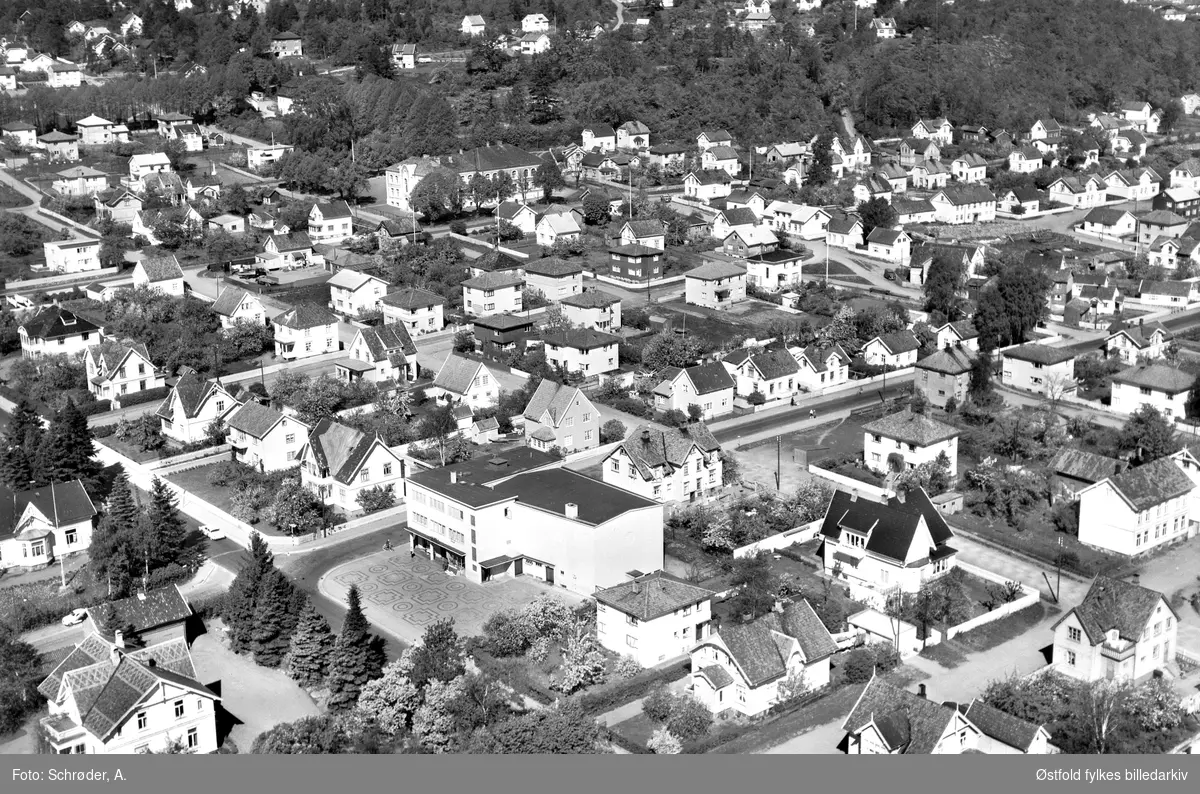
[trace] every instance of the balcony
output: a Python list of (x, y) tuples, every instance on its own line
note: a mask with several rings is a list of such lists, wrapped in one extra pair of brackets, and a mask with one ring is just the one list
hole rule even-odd
[(65, 714), (60, 714), (43, 718), (40, 723), (50, 741), (55, 747), (56, 751), (62, 752), (62, 745), (69, 745), (77, 743), (86, 736), (87, 731)]
[(1121, 662), (1132, 658), (1136, 652), (1136, 644), (1121, 640), (1115, 645), (1106, 641), (1101, 646), (1101, 655), (1106, 659)]

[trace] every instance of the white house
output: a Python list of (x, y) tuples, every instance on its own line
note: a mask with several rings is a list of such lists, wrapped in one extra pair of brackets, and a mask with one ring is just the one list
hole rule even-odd
[[(768, 291), (775, 291), (803, 281), (803, 253), (787, 249), (775, 249), (756, 255), (748, 256), (739, 262), (746, 267), (747, 283)], [(741, 245), (752, 246), (757, 236), (752, 234), (749, 241), (741, 241)]]
[(89, 389), (98, 400), (109, 399), (119, 403), (121, 396), (165, 387), (165, 374), (153, 365), (145, 344), (107, 338), (101, 344), (87, 348), (84, 360)]
[(728, 196), (731, 191), (732, 178), (729, 173), (724, 170), (712, 169), (705, 169), (689, 172), (683, 179), (684, 192), (685, 196), (701, 200), (706, 203)]
[(687, 414), (691, 405), (697, 405), (701, 411), (701, 418), (706, 421), (732, 413), (736, 383), (728, 370), (719, 361), (682, 368), (667, 367), (660, 373), (661, 381), (654, 389), (655, 410), (662, 412), (677, 410)]
[(145, 176), (155, 173), (169, 173), (173, 170), (169, 159), (165, 153), (157, 152), (156, 153), (136, 154), (130, 157), (128, 164), (130, 181), (141, 181)]
[(92, 539), (93, 525), (97, 510), (78, 479), (69, 482), (53, 483), (36, 489), (13, 492), (4, 487), (4, 515), (10, 525), (0, 526), (0, 570), (11, 568), (34, 568), (44, 566), (57, 559), (88, 548)]
[(551, 247), (560, 241), (567, 242), (578, 240), (582, 233), (582, 228), (574, 213), (548, 213), (542, 215), (535, 228), (535, 238), (538, 244), (545, 247)]
[(102, 269), (99, 257), (101, 242), (97, 239), (77, 239), (62, 241), (43, 242), (43, 249), (48, 269), (65, 273), (71, 273)]
[(524, 437), (527, 445), (533, 449), (548, 452), (556, 448), (567, 454), (599, 446), (602, 417), (585, 393), (577, 388), (558, 384), (548, 379), (542, 379), (524, 410)]
[(622, 326), (621, 310), (621, 299), (613, 295), (595, 288), (564, 297), (560, 303), (565, 318), (574, 325), (605, 332), (613, 332)]
[(1120, 237), (1131, 236), (1136, 232), (1137, 218), (1127, 210), (1110, 207), (1097, 207), (1089, 212), (1079, 223), (1076, 228), (1080, 232), (1099, 236)]
[(740, 169), (740, 165), (736, 150), (731, 146), (719, 145), (707, 148), (702, 152), (701, 159), (702, 168), (706, 170), (721, 170), (727, 173), (732, 177), (736, 177)]
[(420, 373), (416, 348), (402, 322), (362, 328), (358, 330), (348, 349), (351, 360), (362, 362), (361, 366), (347, 367), (338, 363), (339, 374), (343, 372), (348, 381), (364, 376), (384, 388), (392, 384), (416, 381)]
[(983, 183), (986, 179), (987, 162), (979, 155), (972, 152), (965, 152), (951, 162), (950, 170), (955, 179), (964, 183)]
[(950, 146), (953, 142), (953, 125), (945, 118), (936, 118), (932, 119), (921, 119), (911, 128), (911, 137), (931, 139), (943, 146)]
[(660, 570), (638, 576), (595, 592), (592, 596), (597, 602), (596, 632), (600, 644), (616, 653), (636, 659), (643, 667), (650, 668), (669, 660), (688, 655), (695, 645), (710, 635), (711, 605), (714, 592)]
[(255, 295), (239, 288), (228, 287), (223, 289), (217, 299), (212, 305), (213, 311), (219, 316), (222, 328), (227, 330), (233, 328), (239, 322), (247, 322), (261, 326), (266, 324), (267, 318), (265, 307), (260, 299)]
[(853, 249), (862, 243), (864, 228), (860, 218), (854, 215), (838, 215), (831, 218), (827, 226), (826, 244), (832, 248), (838, 248)]
[(547, 361), (551, 367), (560, 368), (569, 373), (580, 373), (586, 378), (618, 369), (618, 345), (621, 337), (587, 328), (570, 328), (551, 331), (542, 334)]
[(1170, 419), (1186, 417), (1186, 404), (1189, 392), (1195, 380), (1194, 375), (1161, 363), (1137, 364), (1111, 376), (1112, 388), (1111, 407), (1114, 412), (1132, 414), (1145, 405), (1151, 406)]
[(1043, 168), (1043, 154), (1036, 146), (1028, 145), (1013, 149), (1008, 156), (1009, 171), (1016, 173), (1031, 173)]
[(1168, 456), (1116, 474), (1079, 491), (1080, 513), (1080, 542), (1119, 554), (1136, 555), (1191, 537), (1197, 530), (1191, 514), (1192, 495), (1196, 485), (1182, 469), (1182, 463)]
[(747, 397), (756, 392), (769, 400), (790, 399), (799, 390), (798, 375), (800, 368), (794, 357), (786, 350), (752, 353), (748, 348), (742, 348), (722, 358), (721, 363), (734, 379), (738, 396)]
[(1105, 339), (1104, 348), (1106, 357), (1114, 357), (1129, 365), (1134, 365), (1144, 360), (1155, 361), (1164, 357), (1170, 342), (1175, 336), (1160, 322), (1154, 321), (1148, 326), (1140, 318), (1138, 324), (1119, 322), (1109, 327), (1109, 336)]
[(723, 129), (712, 129), (708, 130), (702, 130), (697, 137), (697, 148), (701, 150), (706, 150), (714, 146), (727, 146), (732, 147), (733, 143), (732, 135)]
[(723, 486), (722, 474), (721, 446), (701, 421), (679, 429), (667, 430), (644, 425), (634, 428), (623, 442), (605, 457), (602, 464), (604, 482), (657, 502), (680, 501), (697, 501), (713, 495)]
[(449, 401), (462, 403), (475, 410), (483, 409), (495, 404), (499, 395), (499, 384), (488, 369), (482, 362), (450, 353), (436, 375), (432, 386), (437, 394)]
[[(955, 566), (957, 550), (950, 546), (954, 533), (922, 488), (890, 498), (886, 504), (840, 490), (836, 492), (825, 514), (822, 525), (824, 573), (877, 593), (898, 587), (905, 593), (917, 593), (924, 583), (945, 573)], [(877, 601), (873, 593), (860, 591), (859, 595)]]
[(249, 399), (226, 416), (225, 423), (228, 429), (227, 440), (232, 447), (234, 460), (262, 471), (275, 471), (294, 468), (299, 464), (299, 452), (306, 442), (309, 426), (292, 417)]
[(403, 496), (405, 467), (404, 460), (387, 446), (377, 434), (370, 435), (325, 416), (314, 426), (299, 454), (301, 484), (321, 495), (322, 501), (347, 513), (362, 511), (359, 499), (366, 492), (391, 488), (398, 503)]
[(1002, 351), (1002, 384), (1058, 398), (1075, 387), (1074, 364), (1076, 356), (1074, 351), (1068, 348), (1058, 348), (1042, 344), (1032, 343)]
[(484, 35), (486, 24), (482, 16), (476, 15), (469, 15), (464, 17), (461, 23), (460, 28), (462, 35), (473, 37)]
[(787, 603), (749, 623), (725, 622), (693, 648), (691, 654), (692, 682), (693, 695), (714, 713), (731, 712), (749, 716), (759, 715), (797, 690), (818, 690), (830, 682), (830, 659), (838, 647), (806, 598)]
[(534, 234), (539, 218), (538, 213), (533, 209), (523, 202), (515, 201), (506, 201), (499, 204), (494, 211), (495, 215), (502, 221), (506, 221), (510, 223), (526, 235)]
[(537, 55), (548, 51), (551, 45), (551, 41), (548, 33), (544, 32), (529, 32), (523, 34), (518, 40), (518, 48), (521, 53), (525, 55)]
[(523, 307), (522, 291), (525, 284), (524, 278), (513, 271), (495, 271), (482, 273), (462, 282), (464, 308), (468, 315), (481, 316), (499, 313), (513, 313), (522, 311)]
[(308, 235), (314, 242), (319, 243), (338, 244), (353, 234), (353, 217), (347, 203), (343, 199), (328, 203), (315, 203), (310, 210), (308, 221)]
[(936, 222), (951, 224), (982, 223), (995, 220), (996, 204), (996, 197), (988, 188), (980, 184), (966, 184), (960, 183), (945, 187), (937, 192), (929, 201), (934, 205)]
[(661, 251), (665, 250), (666, 229), (664, 221), (653, 219), (646, 220), (628, 220), (622, 224), (619, 234), (621, 245), (640, 245)]
[(939, 703), (927, 698), (924, 684), (920, 684), (915, 694), (873, 676), (843, 724), (847, 754), (960, 754), (978, 749), (980, 731), (966, 715), (951, 704)]
[(556, 465), (556, 459), (546, 453), (526, 449), (507, 451), (503, 458), (489, 458), (408, 474), (408, 530), (416, 553), (444, 561), (471, 581), (484, 582), (522, 575), (587, 596), (625, 580), (628, 570), (653, 571), (663, 568), (662, 505)]
[(867, 254), (893, 263), (900, 264), (907, 262), (911, 256), (911, 247), (912, 241), (906, 232), (900, 229), (889, 229), (882, 227), (876, 227), (866, 236)]
[(22, 358), (34, 358), (46, 355), (65, 355), (76, 357), (89, 347), (100, 344), (103, 338), (103, 329), (94, 323), (60, 306), (53, 306), (42, 310), (22, 320), (18, 327), (18, 334), (21, 344)]
[(275, 163), (285, 154), (294, 150), (294, 146), (283, 144), (272, 144), (267, 146), (257, 147), (251, 146), (246, 150), (248, 168), (253, 171), (259, 171)]
[(582, 148), (588, 151), (603, 153), (616, 151), (616, 142), (617, 132), (612, 126), (605, 124), (595, 124), (584, 128), (581, 135)]
[(829, 212), (821, 208), (778, 200), (774, 200), (764, 207), (763, 220), (771, 226), (777, 234), (804, 240), (819, 240), (824, 238), (831, 216)]
[(435, 293), (413, 286), (409, 286), (383, 296), (382, 307), (385, 323), (402, 323), (411, 335), (419, 335), (440, 331), (444, 324), (444, 313), (445, 299)]
[(954, 479), (957, 475), (958, 438), (962, 434), (958, 428), (907, 409), (863, 425), (864, 463), (878, 472), (900, 471), (913, 468), (926, 463), (935, 463), (943, 454), (947, 458), (949, 476)]
[(1163, 180), (1157, 172), (1150, 168), (1142, 167), (1131, 169), (1110, 171), (1102, 177), (1107, 189), (1108, 194), (1120, 196), (1133, 201), (1151, 200), (1159, 193)]
[(1085, 681), (1141, 681), (1172, 664), (1177, 650), (1178, 615), (1162, 593), (1126, 581), (1100, 576), (1095, 579), (1081, 602), (1054, 624), (1053, 667), (1060, 673)]
[(155, 415), (160, 421), (160, 428), (163, 435), (183, 445), (195, 443), (206, 439), (215, 423), (218, 428), (222, 420), (238, 406), (236, 399), (219, 383), (203, 378), (192, 368), (185, 368), (168, 396), (157, 409)]
[(526, 33), (535, 32), (548, 32), (550, 29), (550, 19), (543, 14), (539, 13), (533, 13), (525, 16), (522, 20), (522, 31)]
[(65, 196), (76, 197), (91, 196), (106, 190), (108, 186), (107, 173), (85, 166), (75, 166), (57, 173), (58, 178), (52, 182), (52, 189)]
[(115, 140), (113, 130), (116, 125), (111, 121), (92, 114), (75, 122), (82, 145), (99, 146), (112, 144)]
[(906, 330), (876, 336), (863, 346), (860, 354), (867, 363), (873, 366), (885, 366), (891, 368), (904, 368), (916, 363), (920, 342), (912, 331)]
[(728, 261), (713, 260), (685, 272), (685, 299), (687, 303), (713, 308), (726, 307), (746, 299), (746, 268)]
[(306, 303), (297, 306), (273, 318), (275, 357), (289, 361), (293, 361), (339, 350), (337, 317), (323, 307)]
[(814, 345), (804, 348), (795, 347), (789, 349), (799, 368), (797, 375), (797, 383), (802, 391), (813, 391), (848, 381), (848, 370), (851, 358), (840, 345), (835, 344), (825, 348), (821, 348)]
[(327, 283), (330, 288), (331, 296), (329, 308), (340, 314), (351, 316), (358, 316), (381, 308), (382, 300), (387, 290), (388, 282), (383, 279), (358, 271), (346, 268), (338, 271)]
[(183, 296), (185, 291), (184, 274), (176, 257), (172, 254), (146, 257), (137, 263), (132, 274), (134, 288), (143, 287), (161, 292), (166, 295)]
[(967, 704), (959, 704), (959, 710), (978, 730), (976, 749), (985, 754), (1050, 754), (1050, 735), (1044, 726), (1027, 721), (1001, 711), (977, 698)]

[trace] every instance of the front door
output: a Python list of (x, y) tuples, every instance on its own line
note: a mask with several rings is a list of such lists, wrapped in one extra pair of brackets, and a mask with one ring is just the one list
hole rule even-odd
[(518, 576), (522, 575), (523, 571), (523, 559), (516, 559), (513, 563), (513, 572), (514, 576)]
[(554, 569), (548, 565), (545, 570), (546, 570), (546, 583), (553, 585), (554, 583)]

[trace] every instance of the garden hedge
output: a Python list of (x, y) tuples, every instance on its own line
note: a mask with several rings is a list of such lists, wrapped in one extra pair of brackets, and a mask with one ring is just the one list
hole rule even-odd
[(580, 699), (581, 705), (586, 713), (597, 714), (608, 711), (642, 697), (660, 683), (670, 683), (686, 677), (691, 673), (691, 665), (689, 661), (663, 668), (654, 668), (629, 679), (600, 687), (594, 691), (583, 694)]
[(164, 386), (137, 392), (121, 395), (119, 401), (121, 408), (126, 408), (131, 406), (164, 399), (170, 394), (171, 388)]

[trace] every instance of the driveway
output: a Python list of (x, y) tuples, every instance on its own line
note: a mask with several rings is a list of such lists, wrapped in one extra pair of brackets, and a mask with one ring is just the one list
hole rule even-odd
[(420, 556), (412, 558), (406, 545), (390, 551), (380, 551), (351, 561), (332, 569), (318, 580), (319, 592), (338, 603), (345, 604), (350, 585), (357, 585), (362, 597), (365, 615), (372, 624), (409, 644), (419, 641), (426, 627), (438, 619), (452, 617), (460, 636), (476, 636), (482, 633), (482, 626), (491, 615), (504, 609), (524, 606), (543, 593), (552, 593), (573, 605), (582, 601), (581, 597), (563, 589), (545, 587), (526, 577), (507, 579), (482, 585), (443, 572), (440, 565)]

